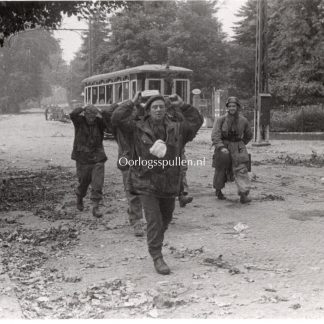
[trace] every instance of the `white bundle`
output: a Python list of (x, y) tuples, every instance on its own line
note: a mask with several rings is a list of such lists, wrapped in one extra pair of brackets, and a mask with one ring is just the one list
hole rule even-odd
[(166, 155), (167, 147), (164, 141), (159, 139), (160, 140), (155, 141), (155, 142), (151, 148), (150, 149), (150, 153), (155, 156), (159, 158), (163, 158)]

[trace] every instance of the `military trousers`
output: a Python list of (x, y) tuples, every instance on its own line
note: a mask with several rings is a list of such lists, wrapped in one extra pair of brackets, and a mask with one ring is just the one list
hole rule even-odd
[(137, 223), (142, 220), (143, 216), (142, 210), (142, 206), (140, 198), (138, 195), (134, 195), (130, 193), (127, 189), (126, 183), (127, 183), (128, 170), (123, 170), (122, 173), (124, 189), (126, 194), (126, 196), (128, 203), (128, 212), (130, 225), (134, 225)]
[(78, 181), (79, 183), (76, 190), (76, 194), (82, 198), (86, 196), (89, 185), (91, 185), (91, 192), (90, 199), (93, 201), (98, 201), (102, 200), (102, 196), (104, 181), (104, 162), (100, 162), (91, 164), (83, 164), (77, 161), (76, 166)]
[(232, 167), (230, 170), (225, 168), (215, 168), (213, 186), (216, 190), (220, 190), (224, 188), (227, 181), (232, 181), (234, 177), (234, 180), (236, 184), (239, 196), (241, 194), (248, 194), (250, 190), (251, 185), (250, 184), (250, 180), (248, 174), (248, 169), (246, 163), (242, 163), (235, 167)]
[(147, 223), (147, 239), (148, 249), (151, 256), (155, 261), (158, 258), (162, 257), (162, 247), (164, 238), (164, 234), (168, 227), (168, 226), (172, 219), (173, 212), (175, 208), (175, 198), (162, 198), (156, 197), (152, 195), (141, 195), (140, 197), (144, 211), (145, 216)]

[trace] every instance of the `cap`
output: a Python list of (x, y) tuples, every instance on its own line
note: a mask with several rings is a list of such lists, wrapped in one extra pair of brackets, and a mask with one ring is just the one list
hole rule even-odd
[(156, 95), (151, 97), (150, 97), (146, 103), (145, 106), (145, 110), (149, 110), (152, 103), (157, 100), (163, 100), (161, 101), (165, 102), (165, 98), (161, 95)]

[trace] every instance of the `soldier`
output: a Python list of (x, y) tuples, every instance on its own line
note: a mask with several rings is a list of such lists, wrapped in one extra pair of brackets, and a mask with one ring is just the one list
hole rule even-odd
[(99, 218), (103, 215), (100, 209), (99, 204), (102, 199), (102, 192), (104, 181), (104, 164), (107, 159), (103, 145), (103, 140), (105, 125), (103, 118), (108, 113), (104, 111), (101, 113), (94, 105), (89, 105), (83, 108), (77, 108), (73, 110), (70, 116), (75, 128), (75, 134), (72, 154), (71, 158), (76, 161), (77, 176), (78, 178), (79, 184), (76, 190), (77, 200), (77, 209), (81, 211), (84, 209), (83, 200), (87, 192), (88, 187), (91, 183), (91, 200), (93, 205), (92, 212), (93, 216)]
[[(117, 142), (118, 146), (118, 156), (117, 167), (121, 170), (122, 174), (124, 188), (126, 195), (128, 203), (128, 208), (129, 224), (133, 227), (135, 236), (141, 237), (144, 235), (142, 218), (143, 220), (142, 205), (139, 196), (131, 193), (127, 187), (127, 178), (129, 170), (129, 166), (127, 162), (132, 159), (132, 148), (133, 144), (132, 135), (128, 132), (123, 132), (120, 127), (114, 127), (113, 132)], [(140, 119), (139, 107), (134, 107), (133, 114), (135, 119)], [(119, 105), (115, 104), (111, 106), (111, 110), (115, 110)]]
[(215, 169), (214, 180), (213, 185), (216, 190), (216, 197), (221, 200), (226, 199), (221, 190), (224, 188), (226, 182), (235, 180), (240, 198), (240, 202), (243, 204), (251, 201), (248, 197), (250, 189), (250, 181), (248, 175), (248, 169), (249, 157), (246, 146), (253, 137), (252, 132), (247, 119), (239, 113), (240, 103), (236, 97), (229, 97), (226, 102), (227, 114), (215, 120), (211, 137), (215, 150), (213, 158), (213, 166)]
[[(178, 198), (180, 207), (185, 207), (185, 206), (193, 201), (193, 197), (188, 195), (188, 187), (186, 175), (188, 169), (188, 165), (181, 165), (180, 170), (180, 187), (179, 194)], [(173, 105), (170, 100), (166, 100), (167, 112), (168, 117), (173, 121), (178, 122), (180, 122), (184, 120), (184, 118), (179, 108)], [(181, 153), (181, 160), (186, 160), (185, 151), (184, 147)]]
[[(175, 95), (174, 105), (178, 106), (184, 117), (183, 122), (173, 122), (166, 114), (165, 100), (163, 96), (157, 95), (150, 98), (145, 105), (145, 115), (143, 119), (135, 120), (133, 110), (139, 99), (141, 93), (137, 93), (134, 98), (117, 108), (112, 115), (112, 122), (115, 127), (120, 127), (122, 131), (130, 133), (133, 137), (133, 160), (139, 163), (133, 163), (129, 170), (127, 184), (131, 192), (140, 196), (147, 223), (147, 239), (149, 252), (153, 259), (155, 270), (160, 274), (166, 275), (170, 273), (170, 269), (163, 259), (162, 250), (164, 235), (172, 218), (175, 205), (175, 197), (179, 194), (180, 174), (180, 168), (174, 164), (168, 163), (168, 161), (174, 161), (181, 158), (181, 152), (186, 143), (194, 138), (202, 124), (203, 120), (197, 109), (189, 105), (184, 104), (180, 97)], [(166, 162), (165, 167), (161, 165)]]

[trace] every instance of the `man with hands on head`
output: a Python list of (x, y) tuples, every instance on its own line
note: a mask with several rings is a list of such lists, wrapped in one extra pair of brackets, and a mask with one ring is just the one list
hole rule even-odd
[(72, 155), (71, 158), (76, 161), (76, 168), (79, 185), (76, 189), (77, 201), (77, 209), (81, 211), (84, 209), (83, 200), (87, 192), (89, 186), (91, 183), (91, 194), (90, 198), (92, 202), (92, 212), (93, 216), (98, 218), (103, 216), (99, 204), (102, 199), (102, 193), (104, 181), (104, 165), (107, 159), (103, 146), (104, 130), (106, 126), (104, 120), (105, 118), (109, 118), (107, 111), (99, 111), (99, 109), (92, 105), (88, 105), (83, 108), (82, 107), (76, 108), (71, 112), (70, 117), (73, 123), (75, 131)]
[(132, 100), (120, 105), (114, 112), (112, 116), (112, 124), (131, 134), (133, 138), (133, 150), (132, 154), (133, 160), (154, 161), (152, 168), (146, 163), (135, 163), (130, 167), (127, 180), (127, 185), (131, 193), (139, 195), (142, 203), (147, 223), (147, 240), (149, 253), (153, 259), (155, 269), (158, 273), (166, 275), (170, 273), (170, 269), (163, 259), (162, 250), (164, 235), (172, 218), (175, 205), (175, 197), (179, 195), (180, 179), (180, 166), (167, 161), (175, 161), (181, 158), (181, 153), (185, 144), (193, 139), (203, 123), (203, 119), (197, 109), (190, 105), (184, 103), (178, 95), (171, 96), (172, 104), (180, 109), (183, 115), (183, 121), (177, 122), (170, 119), (166, 113), (165, 98), (159, 94), (149, 98), (144, 107), (144, 118), (136, 119), (132, 113), (134, 105), (137, 105), (140, 100), (140, 92), (138, 92)]

